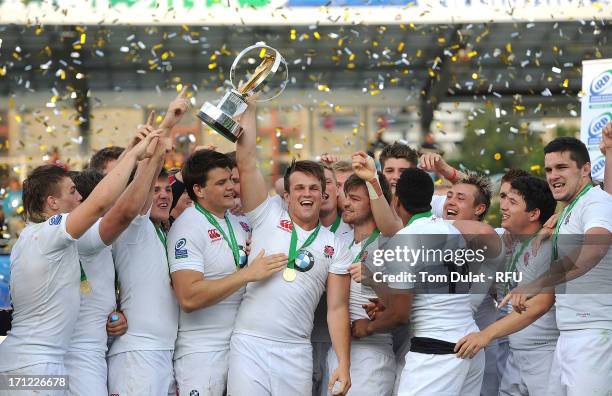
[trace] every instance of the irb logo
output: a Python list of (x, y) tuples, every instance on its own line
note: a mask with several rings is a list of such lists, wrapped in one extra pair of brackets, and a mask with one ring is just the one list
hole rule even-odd
[(605, 157), (601, 155), (598, 159), (593, 162), (591, 170), (591, 175), (594, 180), (603, 180), (605, 168)]
[(589, 126), (588, 131), (588, 145), (594, 145), (598, 144), (601, 140), (601, 136), (603, 128), (609, 123), (612, 122), (612, 112), (607, 112), (598, 116), (592, 120)]
[(599, 95), (606, 91), (608, 88), (612, 87), (612, 70), (607, 70), (602, 73), (595, 78), (591, 83), (590, 90), (592, 95)]

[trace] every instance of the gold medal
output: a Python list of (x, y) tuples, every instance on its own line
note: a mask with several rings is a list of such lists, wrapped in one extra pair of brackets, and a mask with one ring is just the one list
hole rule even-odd
[(87, 279), (80, 281), (80, 292), (87, 295), (88, 293), (89, 295), (92, 291), (91, 287)]
[(292, 268), (286, 268), (283, 272), (283, 277), (285, 281), (289, 282), (293, 282), (296, 278), (296, 270)]

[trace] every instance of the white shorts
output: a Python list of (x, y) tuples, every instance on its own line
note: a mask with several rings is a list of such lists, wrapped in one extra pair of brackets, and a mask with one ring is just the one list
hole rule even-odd
[(500, 386), (499, 395), (526, 396), (538, 396), (547, 394), (547, 385), (554, 354), (554, 350), (522, 350), (510, 349), (503, 378)]
[(498, 377), (500, 384), (503, 379), (504, 374), (506, 369), (506, 364), (509, 354), (510, 347), (509, 346), (509, 342), (507, 337), (503, 337), (497, 340), (497, 369)]
[(78, 352), (68, 352), (65, 356), (64, 363), (67, 374), (69, 377), (69, 395), (78, 396), (84, 395), (99, 396), (108, 396), (107, 377), (108, 370), (106, 361), (105, 352), (99, 351), (82, 351)]
[(176, 384), (180, 395), (200, 394), (198, 396), (221, 396), (226, 392), (227, 379), (229, 364), (229, 350), (211, 352), (201, 353), (203, 352), (188, 354), (174, 361), (174, 365)]
[(555, 351), (549, 379), (547, 395), (575, 396), (592, 395), (607, 395), (612, 394), (612, 330), (596, 329), (589, 330), (561, 331)]
[[(389, 396), (392, 394), (396, 375), (396, 365), (395, 358), (391, 345), (356, 342), (354, 340), (351, 344), (350, 355), (350, 367), (351, 387), (347, 395), (350, 396)], [(333, 372), (337, 368), (338, 364), (337, 356), (333, 348), (329, 348), (327, 361), (328, 369), (327, 381), (323, 390), (322, 396), (331, 395), (327, 387), (327, 383)]]
[(128, 351), (108, 357), (108, 386), (109, 394), (116, 394), (122, 396), (166, 396), (174, 392), (174, 379), (172, 361), (173, 351)]
[(310, 343), (285, 343), (247, 335), (234, 333), (231, 337), (227, 396), (266, 396), (309, 395), (312, 391), (312, 347)]
[(398, 396), (459, 396), (478, 396), (481, 389), (484, 371), (485, 359), (484, 352), (480, 351), (473, 359), (461, 359), (452, 354), (439, 355), (410, 352), (406, 355), (405, 366), (402, 372), (398, 392)]
[[(3, 372), (0, 372), (0, 375), (6, 376), (39, 375), (52, 376), (66, 375), (66, 371), (63, 364), (53, 363), (44, 363), (42, 364), (36, 364), (15, 370)], [(22, 390), (18, 391), (12, 390), (0, 390), (0, 396), (64, 396), (68, 394), (67, 386), (66, 389), (56, 390)]]
[(327, 381), (323, 380), (327, 377), (327, 356), (328, 352), (331, 347), (331, 342), (320, 342), (315, 341), (311, 342), (313, 350), (313, 359), (312, 396), (320, 396), (327, 387)]

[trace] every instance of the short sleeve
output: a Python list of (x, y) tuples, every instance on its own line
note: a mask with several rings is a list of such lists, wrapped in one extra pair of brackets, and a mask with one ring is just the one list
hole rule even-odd
[(596, 199), (584, 206), (584, 211), (581, 216), (583, 224), (583, 233), (586, 233), (589, 229), (598, 227), (606, 229), (610, 232), (612, 232), (612, 196), (598, 187), (595, 188), (600, 189), (593, 192), (597, 194)]
[(38, 234), (37, 244), (42, 254), (50, 258), (56, 258), (60, 257), (68, 246), (76, 240), (70, 236), (66, 229), (66, 222), (69, 214), (57, 214), (46, 220), (46, 222), (42, 225)]
[(78, 239), (77, 244), (79, 254), (87, 256), (94, 255), (98, 253), (107, 246), (102, 240), (100, 235), (99, 228), (101, 220), (98, 220), (94, 225), (87, 230), (85, 234)]
[(268, 197), (265, 201), (261, 203), (258, 207), (251, 211), (245, 214), (246, 216), (252, 228), (252, 229), (256, 229), (264, 223), (265, 219), (271, 216), (281, 216), (283, 209), (281, 203), (279, 200), (273, 197)]
[(348, 268), (352, 263), (352, 256), (350, 250), (348, 246), (341, 238), (335, 237), (334, 241), (335, 251), (329, 270), (330, 273), (341, 275), (348, 274)]
[(167, 237), (167, 251), (170, 268), (171, 273), (181, 270), (192, 270), (204, 273), (204, 250), (206, 245), (202, 237), (202, 229), (184, 221), (180, 221), (172, 226)]
[(443, 212), (444, 205), (447, 197), (444, 195), (433, 195), (431, 201), (432, 213), (434, 216), (442, 218), (444, 213)]

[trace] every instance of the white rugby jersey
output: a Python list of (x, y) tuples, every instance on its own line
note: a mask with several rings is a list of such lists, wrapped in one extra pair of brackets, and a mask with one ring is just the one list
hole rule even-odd
[[(205, 279), (221, 279), (230, 275), (237, 271), (232, 250), (221, 234), (209, 220), (193, 206), (186, 209), (174, 223), (168, 235), (168, 254), (171, 272), (190, 270), (202, 273)], [(180, 311), (178, 333), (174, 360), (191, 353), (220, 351), (228, 349), (237, 312), (244, 293), (244, 287), (212, 306), (187, 313)], [(241, 265), (246, 265), (247, 258), (244, 249), (246, 241), (250, 233), (250, 227), (245, 217), (228, 214), (240, 251)], [(214, 217), (229, 239), (226, 219)], [(252, 251), (256, 256), (258, 252)]]
[[(556, 313), (557, 325), (560, 330), (603, 329), (612, 330), (612, 294), (605, 294), (598, 290), (612, 290), (612, 250), (610, 247), (607, 253), (601, 261), (589, 271), (580, 277), (558, 286), (556, 290)], [(590, 189), (584, 196), (580, 198), (572, 209), (561, 221), (558, 248), (560, 258), (566, 256), (579, 246), (571, 242), (564, 238), (576, 239), (562, 235), (569, 235), (578, 236), (583, 235), (591, 228), (600, 227), (612, 232), (612, 196), (598, 186)], [(588, 290), (593, 290), (594, 294), (583, 294)]]
[(12, 249), (10, 258), (11, 270), (10, 289), (14, 309), (11, 329), (6, 338), (0, 345), (0, 372), (14, 370), (37, 364), (50, 363), (63, 364), (63, 359), (68, 349), (79, 311), (79, 295), (80, 273), (76, 240), (71, 237), (66, 230), (66, 221), (69, 214), (58, 214), (41, 223), (28, 223)]
[(116, 308), (115, 285), (115, 270), (110, 246), (105, 245), (100, 236), (99, 228), (101, 220), (97, 221), (77, 242), (79, 258), (91, 289), (89, 294), (81, 293), (79, 314), (74, 332), (71, 339), (69, 351), (96, 351), (107, 352), (107, 337), (106, 324), (109, 314)]
[[(283, 280), (282, 271), (262, 281), (249, 283), (238, 311), (234, 332), (285, 342), (302, 343), (310, 342), (315, 309), (325, 289), (328, 273), (347, 274), (351, 259), (348, 247), (322, 226), (315, 241), (303, 250), (296, 260), (295, 268), (298, 274), (293, 282)], [(251, 251), (258, 252), (263, 248), (267, 255), (278, 253), (289, 253), (292, 226), (296, 228), (298, 239), (297, 246), (298, 250), (313, 231), (305, 231), (292, 222), (287, 211), (274, 199), (268, 198), (257, 208), (246, 214), (253, 229)]]
[[(515, 333), (508, 335), (511, 348), (525, 350), (554, 350), (559, 335), (559, 331), (557, 327), (555, 315), (556, 315), (554, 305), (551, 309), (529, 326)], [(541, 245), (539, 251), (535, 257), (532, 252), (533, 238), (521, 252), (521, 243), (518, 242), (513, 245), (513, 255), (508, 259), (510, 260), (520, 253), (520, 257), (517, 256), (515, 272), (523, 275), (520, 284), (528, 284), (536, 279), (549, 270), (550, 266), (552, 249), (550, 240), (544, 241)], [(518, 286), (515, 282), (511, 281), (509, 285), (510, 290)], [(511, 311), (511, 303), (509, 303), (509, 308)]]
[[(412, 304), (411, 321), (411, 327), (414, 337), (424, 337), (451, 342), (456, 342), (465, 335), (478, 330), (473, 317), (470, 301), (470, 294), (423, 294), (414, 294)], [(427, 235), (433, 235), (437, 234), (448, 235), (449, 246), (443, 246), (450, 249), (461, 248), (460, 242), (464, 244), (459, 231), (449, 222), (435, 216), (424, 218), (419, 218), (398, 232), (398, 235), (424, 235), (423, 243), (427, 243)], [(410, 282), (391, 282), (388, 287), (399, 289), (414, 289), (414, 284)], [(407, 265), (403, 266), (407, 272), (416, 271), (418, 267)], [(431, 248), (425, 245), (426, 249)]]
[(121, 307), (128, 321), (128, 329), (125, 335), (115, 338), (108, 354), (110, 356), (127, 351), (174, 350), (177, 333), (179, 308), (171, 284), (166, 249), (156, 232), (154, 225), (147, 214), (137, 216), (111, 247), (120, 285)]

